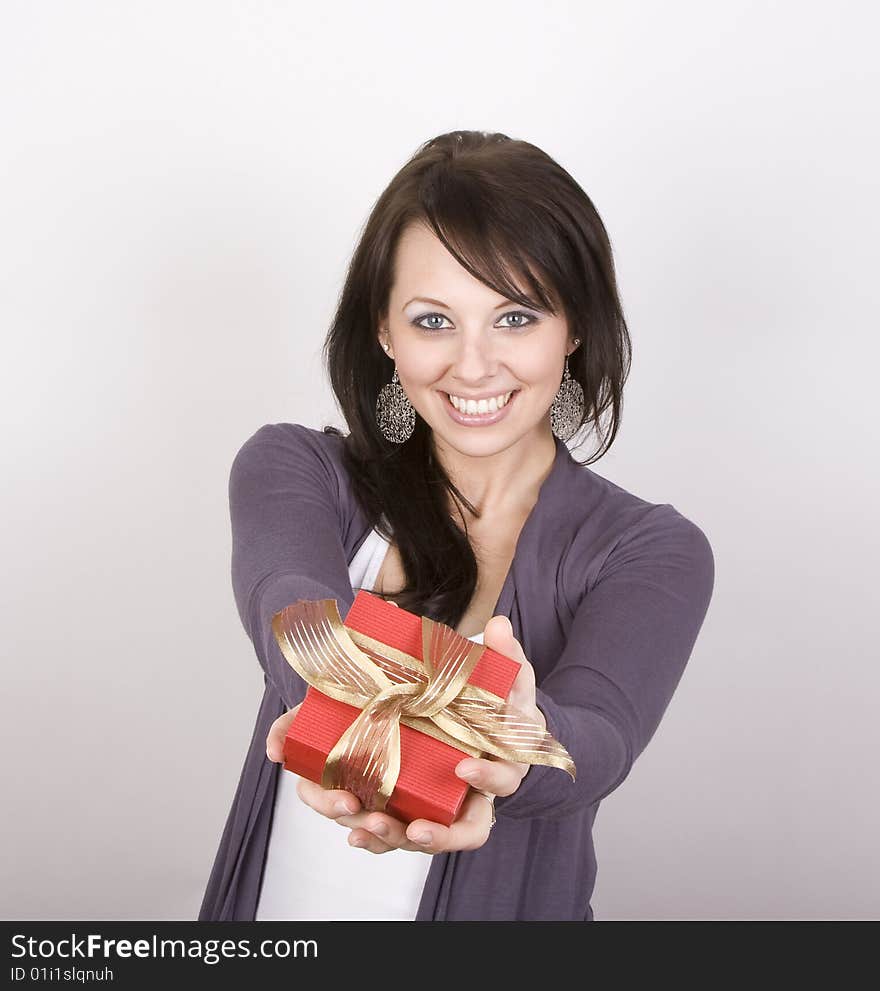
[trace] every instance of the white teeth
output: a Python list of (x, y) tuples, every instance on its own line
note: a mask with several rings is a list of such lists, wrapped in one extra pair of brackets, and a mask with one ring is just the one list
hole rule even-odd
[(508, 401), (513, 392), (511, 391), (501, 395), (487, 399), (476, 400), (468, 400), (449, 394), (450, 401), (459, 411), (470, 415), (492, 413), (503, 407)]

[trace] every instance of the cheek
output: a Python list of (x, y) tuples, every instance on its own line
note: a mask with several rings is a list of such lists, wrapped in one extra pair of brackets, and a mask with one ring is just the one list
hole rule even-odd
[(441, 377), (444, 371), (444, 364), (436, 353), (431, 353), (430, 349), (414, 348), (400, 348), (396, 355), (396, 359), (399, 376), (414, 386), (427, 386)]
[(513, 370), (522, 383), (537, 392), (546, 392), (553, 393), (557, 390), (564, 370), (559, 363), (558, 355), (553, 348), (544, 347), (536, 350), (528, 356), (524, 356), (513, 366)]

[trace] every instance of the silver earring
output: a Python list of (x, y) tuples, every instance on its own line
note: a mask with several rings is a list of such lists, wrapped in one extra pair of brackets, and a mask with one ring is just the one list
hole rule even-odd
[[(578, 381), (571, 378), (568, 361), (568, 355), (566, 355), (563, 379), (550, 407), (551, 427), (553, 434), (566, 442), (580, 427), (584, 410), (584, 395), (582, 387)], [(576, 339), (575, 344), (580, 343)]]
[(413, 433), (415, 426), (415, 410), (399, 382), (396, 363), (392, 380), (381, 389), (376, 402), (376, 420), (382, 435), (390, 442), (399, 444), (405, 442)]

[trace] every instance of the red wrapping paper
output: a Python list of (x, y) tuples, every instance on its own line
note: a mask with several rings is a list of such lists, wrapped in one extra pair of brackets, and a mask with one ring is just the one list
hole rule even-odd
[[(400, 723), (401, 769), (395, 788), (385, 808), (387, 813), (406, 823), (423, 818), (449, 826), (457, 816), (470, 785), (455, 775), (454, 768), (469, 754)], [(302, 704), (289, 728), (284, 745), (284, 768), (320, 784), (326, 759), (343, 732), (355, 721), (361, 709), (328, 697), (309, 685)], [(422, 661), (421, 618), (366, 591), (360, 589), (344, 622), (345, 626), (403, 651)], [(520, 663), (487, 647), (467, 682), (503, 698), (507, 698), (520, 667)]]

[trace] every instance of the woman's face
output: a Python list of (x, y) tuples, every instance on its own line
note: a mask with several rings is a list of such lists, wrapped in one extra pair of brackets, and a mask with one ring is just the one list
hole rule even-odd
[[(436, 435), (454, 449), (466, 455), (483, 456), (503, 451), (524, 437), (550, 434), (549, 410), (563, 374), (565, 356), (573, 349), (564, 315), (549, 316), (506, 300), (462, 268), (432, 231), (421, 225), (412, 225), (401, 236), (395, 262), (395, 275), (386, 322), (379, 328), (378, 342), (389, 345), (387, 355), (396, 360), (399, 380), (412, 405)], [(510, 393), (507, 404), (495, 408)]]

